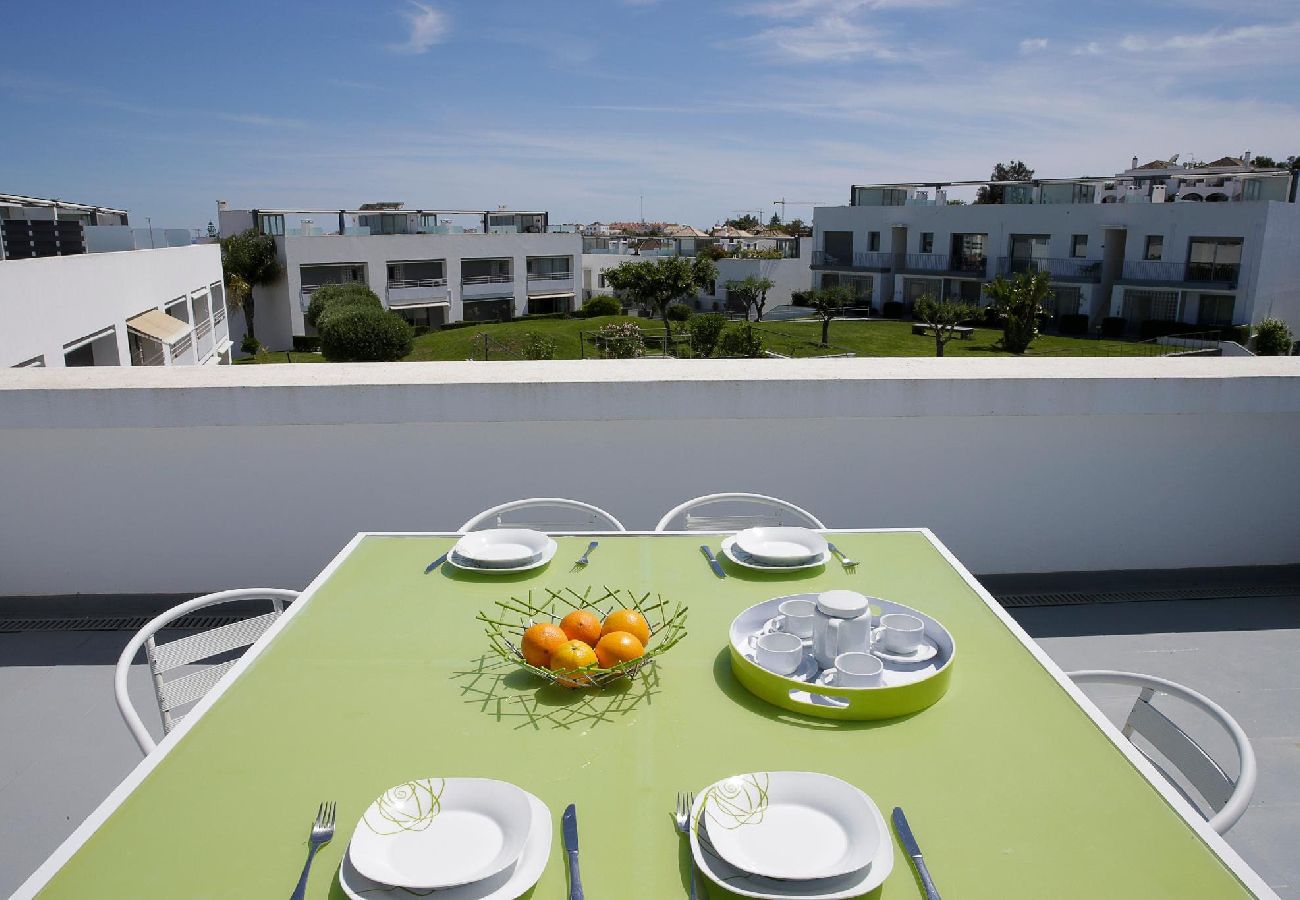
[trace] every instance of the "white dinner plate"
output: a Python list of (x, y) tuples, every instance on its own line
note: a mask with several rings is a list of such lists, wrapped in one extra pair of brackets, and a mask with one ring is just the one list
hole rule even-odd
[(538, 558), (527, 560), (522, 564), (511, 566), (481, 566), (461, 556), (454, 550), (448, 554), (447, 562), (455, 568), (465, 571), (492, 574), (506, 574), (523, 572), (539, 568), (549, 563), (556, 554), (558, 546), (554, 540), (547, 538), (549, 543)]
[[(526, 794), (530, 805), (531, 820), (521, 856), (514, 864), (483, 880), (439, 891), (431, 895), (441, 900), (514, 900), (536, 884), (545, 869), (551, 848), (553, 831), (550, 810), (541, 800), (530, 794)], [(351, 861), (350, 854), (346, 854), (338, 872), (340, 887), (350, 900), (409, 900), (413, 895), (409, 889), (373, 881), (360, 874)]]
[(878, 627), (873, 630), (872, 644), (870, 652), (885, 661), (906, 665), (923, 663), (938, 655), (939, 649), (935, 641), (927, 635), (923, 634), (920, 645), (910, 653), (898, 653), (886, 649), (879, 642), (885, 629)]
[(825, 537), (810, 529), (799, 527), (755, 527), (738, 532), (735, 536), (735, 546), (760, 563), (785, 566), (806, 563), (828, 552), (829, 548)]
[(735, 545), (735, 536), (729, 536), (722, 541), (721, 548), (723, 555), (733, 562), (745, 568), (762, 571), (794, 571), (815, 568), (825, 565), (831, 555), (828, 550), (818, 556), (800, 563), (788, 565), (779, 565), (764, 563), (756, 559)]
[[(880, 840), (872, 860), (861, 869), (835, 877), (805, 881), (776, 880), (742, 870), (731, 865), (713, 850), (707, 820), (701, 828), (696, 826), (704, 796), (703, 792), (697, 796), (693, 809), (690, 840), (693, 857), (705, 877), (732, 893), (761, 900), (846, 900), (859, 897), (873, 890), (884, 882), (892, 871), (894, 860), (894, 843), (887, 839)], [(867, 798), (876, 829), (882, 835), (888, 834), (884, 819), (876, 805)]]
[(472, 883), (495, 875), (518, 861), (530, 828), (531, 810), (527, 793), (507, 782), (476, 778), (428, 778), (392, 787), (368, 807), (353, 833), (348, 853), (358, 873), (375, 882), (412, 889), (446, 888)]
[(814, 772), (758, 772), (726, 778), (705, 789), (700, 810), (710, 842), (718, 855), (736, 869), (773, 879), (798, 880), (821, 879), (849, 874), (869, 865), (885, 835), (871, 815), (871, 803), (862, 791), (838, 778)]
[(452, 549), (461, 559), (479, 568), (516, 568), (538, 559), (553, 541), (546, 534), (530, 529), (508, 529), (504, 528), (478, 531), (463, 535)]

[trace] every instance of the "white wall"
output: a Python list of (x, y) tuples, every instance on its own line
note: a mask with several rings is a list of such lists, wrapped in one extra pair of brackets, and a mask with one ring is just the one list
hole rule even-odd
[(149, 309), (156, 308), (223, 281), (218, 245), (196, 245), (185, 247), (12, 260), (0, 263), (0, 367), (8, 367), (43, 353), (47, 366), (63, 366), (63, 345), (110, 326), (116, 327), (121, 360), (128, 360), (125, 320)]
[(976, 572), (1009, 572), (1300, 563), (1300, 478), (1295, 477), (1295, 448), (1300, 445), (1300, 359), (1181, 359), (996, 360), (606, 361), (336, 365), (0, 372), (0, 595), (192, 591), (250, 585), (302, 587), (358, 530), (450, 530), (484, 507), (519, 497), (560, 494), (605, 505), (631, 528), (649, 529), (666, 508), (697, 493), (752, 489), (787, 497), (838, 527), (929, 526)]

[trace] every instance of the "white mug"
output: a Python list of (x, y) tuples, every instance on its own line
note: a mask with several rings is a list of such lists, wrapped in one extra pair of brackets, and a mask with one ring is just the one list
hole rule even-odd
[(755, 659), (761, 667), (778, 675), (790, 675), (799, 668), (803, 660), (804, 650), (802, 641), (798, 636), (784, 632), (773, 632), (760, 635), (754, 640)]
[(874, 687), (883, 684), (883, 664), (880, 659), (869, 653), (856, 651), (839, 654), (834, 661), (834, 685), (841, 687)]
[(803, 639), (810, 639), (813, 634), (813, 630), (816, 613), (816, 604), (810, 600), (796, 598), (787, 600), (781, 603), (778, 608), (781, 614), (775, 618), (774, 623), (777, 630), (795, 635)]
[(925, 626), (923, 620), (909, 614), (891, 613), (882, 616), (880, 620), (881, 627), (880, 640), (885, 650), (892, 653), (905, 654), (914, 652), (921, 644)]

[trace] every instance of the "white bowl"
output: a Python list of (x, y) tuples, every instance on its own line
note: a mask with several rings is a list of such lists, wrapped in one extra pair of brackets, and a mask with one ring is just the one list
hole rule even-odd
[(525, 565), (537, 560), (545, 551), (550, 541), (547, 535), (531, 529), (490, 529), (466, 534), (459, 539), (453, 550), (460, 558), (477, 566), (487, 568), (505, 568)]
[(734, 544), (756, 561), (776, 565), (789, 565), (812, 560), (828, 551), (827, 541), (817, 532), (802, 527), (757, 527), (737, 532)]
[(856, 871), (870, 864), (884, 836), (869, 800), (861, 790), (833, 776), (809, 772), (760, 772), (726, 778), (705, 790), (702, 809), (709, 840), (720, 857), (738, 869), (768, 878), (792, 880), (831, 878)]
[(428, 778), (392, 787), (367, 808), (352, 837), (347, 853), (358, 873), (375, 882), (418, 890), (448, 888), (489, 878), (517, 861), (522, 852), (532, 818), (528, 794), (512, 784), (489, 779), (467, 778)]

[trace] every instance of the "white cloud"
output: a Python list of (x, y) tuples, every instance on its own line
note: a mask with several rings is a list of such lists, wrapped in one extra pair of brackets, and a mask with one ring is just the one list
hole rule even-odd
[(871, 27), (856, 24), (838, 15), (830, 15), (805, 25), (767, 28), (743, 40), (744, 44), (751, 45), (769, 54), (776, 54), (787, 60), (808, 61), (843, 61), (860, 57), (870, 57), (887, 60), (899, 58), (907, 53), (905, 46), (897, 45), (884, 33)]
[(1285, 23), (1248, 25), (1229, 29), (1213, 29), (1199, 33), (1179, 34), (1154, 38), (1136, 34), (1127, 35), (1120, 40), (1119, 47), (1124, 50), (1135, 52), (1170, 50), (1186, 50), (1193, 51), (1213, 49), (1232, 45), (1277, 43), (1300, 37), (1300, 20)]
[(1019, 42), (1019, 48), (1021, 53), (1030, 53), (1040, 51), (1046, 49), (1049, 44), (1049, 40), (1044, 37), (1025, 38)]
[(412, 54), (421, 54), (443, 39), (448, 31), (449, 25), (446, 15), (430, 5), (413, 0), (406, 0), (410, 8), (400, 12), (408, 27), (408, 35), (406, 41), (400, 44), (388, 45), (392, 52)]

